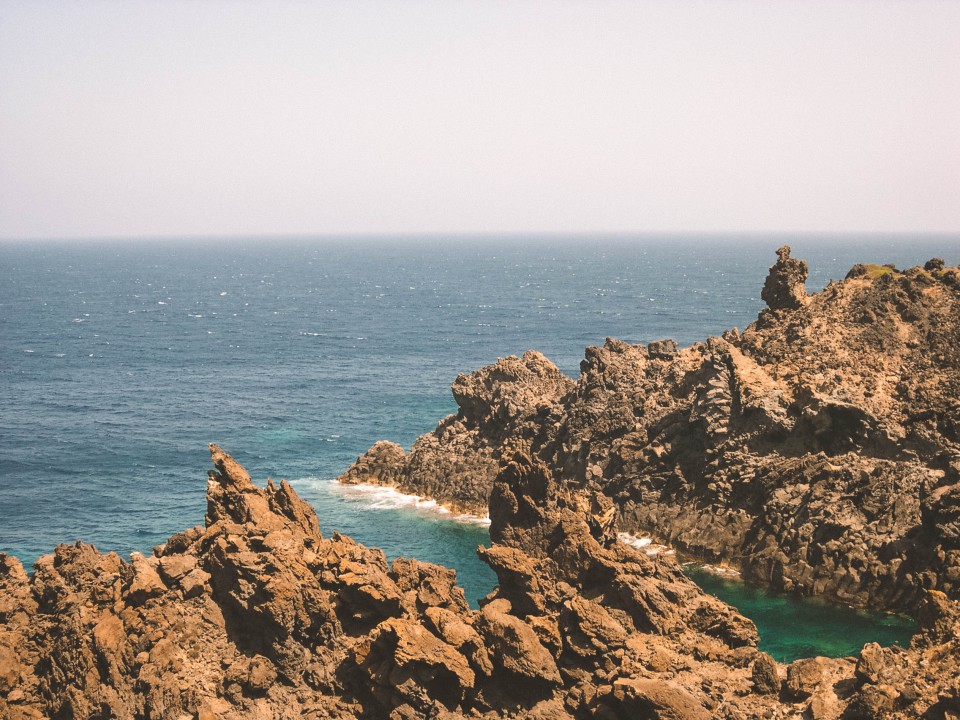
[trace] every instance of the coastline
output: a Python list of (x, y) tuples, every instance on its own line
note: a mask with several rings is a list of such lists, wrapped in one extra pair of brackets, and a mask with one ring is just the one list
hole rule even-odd
[[(588, 350), (580, 383), (559, 383), (541, 355), (530, 353), (456, 380), (455, 395), (463, 413), (443, 421), (428, 454), (411, 463), (402, 449), (403, 471), (431, 472), (456, 495), (465, 487), (449, 469), (495, 466), (488, 518), (453, 511), (436, 492), (408, 493), (409, 484), (389, 481), (354, 483), (325, 479), (366, 509), (398, 508), (458, 522), (489, 523), (491, 542), (477, 553), (499, 580), (477, 609), (468, 606), (452, 570), (412, 557), (392, 558), (335, 530), (321, 536), (317, 515), (284, 480), (259, 489), (239, 463), (212, 445), (205, 526), (187, 530), (128, 562), (82, 543), (58, 546), (29, 577), (14, 559), (0, 556), (0, 594), (7, 598), (0, 649), (0, 681), (16, 690), (15, 702), (46, 709), (56, 702), (89, 702), (90, 718), (108, 701), (115, 716), (164, 715), (164, 702), (183, 702), (172, 716), (222, 716), (234, 707), (250, 713), (264, 706), (330, 717), (443, 717), (445, 712), (495, 718), (522, 706), (534, 717), (646, 717), (650, 698), (666, 702), (667, 717), (755, 717), (804, 712), (819, 717), (874, 717), (893, 710), (939, 718), (960, 709), (960, 686), (956, 686), (960, 610), (950, 576), (956, 564), (958, 476), (950, 454), (957, 438), (928, 424), (925, 440), (945, 447), (935, 468), (878, 424), (879, 408), (899, 408), (911, 380), (930, 380), (909, 363), (918, 345), (895, 345), (882, 360), (900, 358), (903, 392), (883, 394), (866, 376), (832, 376), (813, 388), (786, 379), (813, 375), (770, 373), (756, 360), (782, 351), (785, 365), (802, 350), (805, 329), (830, 336), (811, 308), (837, 297), (857, 300), (855, 326), (885, 341), (882, 312), (917, 313), (940, 330), (939, 302), (960, 285), (958, 272), (914, 270), (873, 279), (861, 274), (811, 299), (793, 282), (764, 288), (764, 297), (800, 305), (767, 310), (755, 326), (681, 350), (668, 340), (635, 347), (615, 340)], [(916, 597), (917, 633), (909, 645), (881, 647), (876, 638), (841, 657), (813, 651), (788, 665), (761, 645), (758, 624), (693, 583), (677, 561), (695, 549), (712, 558), (743, 558), (731, 537), (766, 542), (768, 585), (790, 580), (796, 596), (818, 590), (790, 561), (813, 547), (822, 553), (812, 562), (833, 585), (818, 588), (835, 603), (854, 605), (862, 564), (872, 573), (877, 519), (893, 535), (908, 521), (916, 531), (896, 548), (942, 550), (941, 564), (927, 567), (926, 586), (903, 586)], [(616, 535), (615, 521), (629, 522), (672, 544), (658, 551), (650, 537)], [(945, 383), (938, 394), (910, 396), (911, 412), (957, 394)], [(480, 448), (461, 443), (449, 463), (436, 462), (445, 441), (467, 438)], [(933, 356), (933, 380), (955, 381), (952, 364)], [(764, 517), (761, 537), (745, 525), (751, 508)], [(846, 335), (843, 349), (869, 368), (869, 359)], [(171, 693), (192, 683), (198, 688), (195, 699)], [(723, 562), (698, 569), (729, 578)], [(916, 572), (924, 558), (907, 555), (906, 570)], [(783, 327), (793, 328), (780, 348), (774, 341)], [(381, 522), (391, 532), (403, 532), (403, 523)], [(467, 476), (476, 495), (483, 475)], [(780, 454), (785, 437), (796, 455)], [(481, 533), (442, 527), (475, 538)], [(874, 518), (851, 516), (862, 507)]]
[[(413, 509), (427, 516), (465, 524), (490, 527), (490, 517), (460, 512), (447, 506), (437, 499), (404, 492), (393, 485), (371, 482), (343, 482), (336, 478), (328, 481), (340, 494), (355, 494), (367, 500), (369, 509)], [(627, 532), (617, 532), (616, 537), (618, 541), (651, 556), (675, 556), (681, 569), (691, 566), (721, 578), (750, 586), (739, 569), (724, 563), (712, 564), (684, 555), (668, 545), (656, 542), (651, 538)]]
[(460, 523), (488, 527), (491, 522), (489, 515), (479, 515), (452, 507), (432, 497), (405, 492), (394, 485), (374, 482), (344, 482), (336, 477), (328, 481), (335, 491), (343, 495), (353, 494), (368, 499), (370, 509), (398, 509), (407, 508), (416, 510), (428, 515)]

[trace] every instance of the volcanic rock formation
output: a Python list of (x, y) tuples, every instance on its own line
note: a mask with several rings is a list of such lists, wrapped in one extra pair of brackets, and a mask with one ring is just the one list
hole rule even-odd
[(351, 485), (365, 483), (395, 486), (404, 491), (437, 498), (453, 510), (486, 515), (490, 489), (505, 450), (514, 440), (525, 437), (530, 429), (541, 427), (544, 419), (559, 411), (560, 400), (573, 389), (575, 384), (539, 352), (530, 350), (520, 358), (511, 356), (473, 373), (459, 375), (451, 387), (460, 412), (441, 421), (436, 430), (417, 439), (409, 455), (398, 444), (387, 441), (378, 442), (338, 479)]
[(521, 450), (555, 470), (560, 487), (593, 489), (614, 501), (617, 529), (649, 536), (697, 559), (737, 566), (750, 581), (855, 605), (911, 612), (930, 589), (960, 600), (960, 271), (937, 259), (902, 272), (888, 266), (856, 266), (846, 278), (811, 296), (803, 289), (808, 267), (782, 247), (761, 293), (768, 306), (743, 333), (735, 329), (680, 350), (669, 339), (641, 346), (610, 339), (601, 347), (588, 347), (575, 384), (537, 352), (508, 358), (456, 380), (453, 391), (460, 410), (416, 442), (408, 454), (400, 446), (377, 444), (340, 478), (344, 482), (380, 482), (460, 508), (484, 509), (501, 459)]
[(206, 525), (173, 536), (148, 558), (135, 553), (129, 563), (84, 544), (62, 545), (38, 561), (31, 577), (15, 559), (0, 555), (0, 718), (198, 718), (520, 718), (524, 719), (782, 717), (806, 713), (816, 718), (873, 717), (886, 710), (899, 717), (960, 712), (958, 608), (939, 592), (928, 592), (921, 601), (920, 631), (912, 649), (866, 647), (858, 660), (807, 659), (783, 668), (757, 649), (753, 623), (688, 581), (671, 557), (650, 557), (614, 540), (612, 505), (607, 496), (558, 485), (547, 467), (519, 452), (505, 461), (493, 484), (490, 506), (492, 546), (479, 551), (499, 576), (500, 586), (474, 610), (469, 608), (451, 570), (405, 558), (388, 564), (383, 554), (340, 535), (321, 536), (316, 515), (286, 482), (257, 487), (238, 463), (216, 446), (210, 446), (215, 470), (210, 472)]

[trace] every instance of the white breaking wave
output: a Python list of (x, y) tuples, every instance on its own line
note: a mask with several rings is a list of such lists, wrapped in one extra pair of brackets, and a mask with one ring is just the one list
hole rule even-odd
[(697, 568), (721, 577), (736, 578), (741, 578), (741, 572), (731, 567), (723, 565), (713, 565), (701, 563), (693, 563)]
[[(675, 552), (667, 546), (655, 543), (650, 538), (637, 536), (622, 532), (617, 535), (618, 540), (651, 556), (660, 554), (671, 555)], [(719, 576), (731, 578), (738, 578), (742, 575), (738, 570), (724, 565), (712, 565), (699, 563), (688, 563), (708, 572)]]
[(440, 505), (436, 500), (424, 498), (417, 495), (403, 493), (392, 487), (369, 484), (349, 485), (339, 483), (335, 479), (329, 481), (334, 492), (349, 499), (365, 501), (370, 509), (411, 509), (441, 516), (452, 521), (485, 526), (490, 524), (490, 518), (464, 513), (456, 513)]
[(653, 543), (652, 539), (645, 537), (640, 537), (627, 533), (622, 532), (617, 534), (617, 539), (621, 542), (644, 552), (648, 555), (652, 556), (660, 554), (672, 554), (673, 550), (664, 545)]

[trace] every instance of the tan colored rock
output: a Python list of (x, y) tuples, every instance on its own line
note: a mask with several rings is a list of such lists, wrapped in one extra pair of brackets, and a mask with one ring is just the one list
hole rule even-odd
[(401, 614), (403, 603), (402, 594), (392, 579), (381, 568), (348, 561), (341, 564), (342, 571), (338, 579), (341, 585), (340, 596), (355, 614), (369, 614), (374, 617), (385, 618)]
[(778, 260), (771, 268), (764, 285), (761, 297), (772, 310), (791, 309), (796, 309), (802, 306), (807, 296), (804, 285), (808, 275), (808, 269), (805, 261), (795, 259), (790, 257), (790, 247), (786, 245), (777, 250)]
[(632, 680), (622, 679), (616, 681), (613, 685), (612, 697), (616, 700), (617, 709), (633, 717), (647, 717), (653, 720), (708, 720), (713, 716), (691, 693), (672, 683), (653, 679), (638, 679)]
[(775, 692), (757, 692), (764, 676), (775, 686), (780, 667), (757, 651), (748, 621), (692, 584), (671, 557), (652, 558), (614, 540), (609, 500), (596, 498), (594, 490), (560, 486), (554, 472), (522, 452), (514, 452), (496, 479), (499, 490), (490, 508), (495, 544), (485, 552), (502, 581), (477, 612), (468, 608), (457, 590), (453, 571), (405, 559), (388, 567), (384, 555), (336, 533), (322, 538), (315, 515), (286, 482), (256, 487), (219, 447), (212, 452), (218, 467), (208, 486), (208, 526), (174, 537), (150, 559), (134, 555), (130, 564), (85, 544), (63, 545), (37, 563), (35, 575), (27, 577), (18, 563), (0, 559), (0, 718), (113, 717), (322, 718), (340, 720), (359, 717), (566, 720), (576, 717), (778, 717), (800, 712), (831, 719), (898, 708), (916, 716), (952, 709), (960, 693), (953, 679), (960, 659), (955, 640), (956, 604), (943, 594), (930, 593), (922, 610), (921, 635), (910, 650), (866, 648), (859, 660), (813, 660), (821, 676), (811, 681), (802, 661), (790, 666), (787, 683), (810, 694), (800, 702), (781, 702)]
[(425, 615), (429, 623), (429, 627), (443, 640), (458, 649), (470, 644), (478, 646), (482, 645), (482, 640), (473, 626), (465, 622), (456, 614), (444, 608), (435, 606), (426, 608)]
[(16, 687), (20, 678), (21, 672), (21, 666), (14, 648), (0, 644), (0, 693), (8, 693)]
[(816, 691), (823, 679), (823, 671), (820, 663), (817, 658), (807, 658), (795, 661), (787, 667), (785, 690), (791, 697), (801, 700), (807, 698)]
[(128, 597), (132, 603), (139, 604), (161, 595), (166, 591), (166, 587), (162, 581), (154, 565), (149, 562), (141, 553), (132, 553), (131, 558), (133, 569), (133, 578), (126, 592)]
[(578, 595), (564, 603), (565, 615), (563, 624), (567, 632), (567, 645), (579, 654), (587, 657), (595, 655), (606, 655), (616, 649), (624, 646), (628, 635), (622, 624), (613, 617), (602, 605)]
[(508, 672), (531, 681), (558, 684), (562, 681), (555, 660), (551, 654), (542, 644), (533, 629), (496, 603), (489, 603), (483, 609), (478, 624), (487, 645), (492, 649), (495, 663)]
[(369, 673), (372, 681), (382, 686), (389, 687), (402, 698), (416, 706), (422, 704), (422, 695), (425, 690), (449, 708), (455, 707), (474, 686), (475, 675), (466, 658), (452, 646), (442, 641), (418, 623), (396, 618), (382, 622), (372, 634), (368, 648), (357, 659)]
[(882, 648), (876, 643), (869, 643), (862, 648), (856, 667), (856, 676), (865, 683), (899, 684), (902, 679), (902, 664), (904, 660), (905, 651), (899, 648)]
[(157, 569), (161, 578), (168, 586), (172, 586), (196, 568), (197, 564), (197, 558), (189, 555), (166, 555), (160, 558)]
[(239, 685), (248, 692), (256, 695), (266, 693), (277, 679), (277, 673), (272, 663), (266, 658), (259, 654), (249, 658), (243, 657), (235, 661), (227, 670), (225, 674), (225, 680)]
[(458, 587), (456, 572), (447, 568), (413, 559), (399, 558), (392, 563), (391, 573), (401, 593), (413, 592), (419, 607), (425, 608), (434, 607), (449, 607), (456, 610), (465, 610), (468, 606), (462, 588)]
[(847, 707), (844, 717), (854, 720), (871, 720), (875, 718), (882, 717), (893, 710), (898, 693), (896, 689), (887, 685), (866, 685), (857, 693)]
[(212, 575), (199, 568), (195, 568), (184, 576), (179, 583), (184, 593), (184, 598), (190, 598), (199, 596), (210, 590), (209, 583)]
[(752, 679), (755, 692), (772, 695), (780, 693), (781, 683), (778, 666), (771, 656), (766, 653), (758, 653), (752, 667)]

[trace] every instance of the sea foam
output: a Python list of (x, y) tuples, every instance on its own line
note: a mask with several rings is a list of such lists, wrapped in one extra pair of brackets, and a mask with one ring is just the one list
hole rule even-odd
[(392, 487), (369, 484), (343, 484), (334, 479), (329, 481), (334, 492), (349, 501), (366, 503), (369, 508), (374, 510), (409, 509), (431, 515), (439, 516), (452, 521), (489, 527), (490, 518), (466, 513), (456, 513), (444, 507), (435, 500), (412, 494), (403, 493)]
[(653, 542), (651, 538), (637, 536), (629, 533), (622, 532), (617, 534), (617, 539), (621, 542), (644, 552), (648, 555), (652, 556), (660, 554), (673, 554), (673, 550), (667, 546), (659, 544)]

